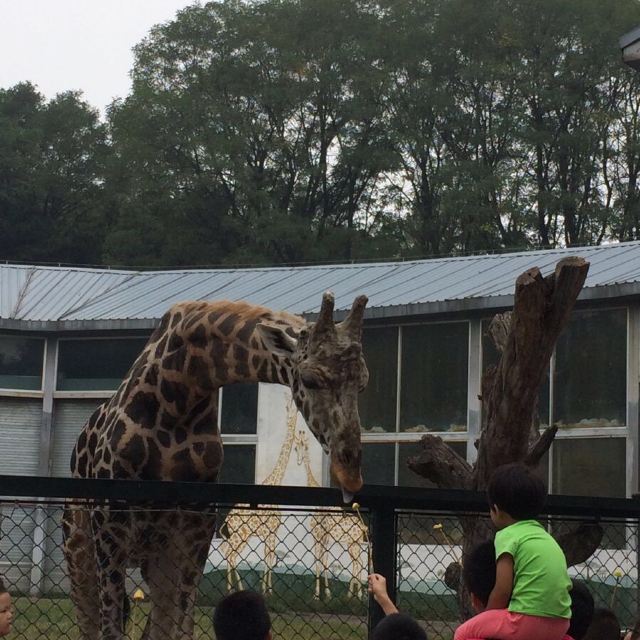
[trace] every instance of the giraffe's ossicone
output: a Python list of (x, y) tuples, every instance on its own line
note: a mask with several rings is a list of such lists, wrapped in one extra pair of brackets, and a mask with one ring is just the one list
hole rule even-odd
[[(80, 434), (70, 460), (73, 477), (195, 481), (216, 481), (224, 458), (217, 420), (218, 389), (223, 385), (241, 382), (269, 382), (289, 385), (295, 403), (317, 440), (330, 457), (332, 473), (347, 495), (362, 487), (360, 431), (357, 396), (369, 380), (361, 346), (362, 319), (367, 297), (356, 298), (347, 317), (341, 323), (333, 323), (334, 296), (325, 292), (316, 322), (309, 322), (298, 316), (240, 302), (188, 302), (176, 304), (167, 312), (113, 397), (96, 410)], [(82, 640), (123, 640), (124, 634), (125, 569), (139, 566), (148, 587), (151, 606), (144, 634), (145, 640), (186, 640), (193, 637), (193, 605), (215, 526), (214, 514), (187, 510), (162, 511), (118, 508), (88, 503), (66, 506), (63, 521), (65, 556)]]

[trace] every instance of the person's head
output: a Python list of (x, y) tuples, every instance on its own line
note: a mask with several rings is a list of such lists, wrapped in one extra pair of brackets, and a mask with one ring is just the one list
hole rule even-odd
[(413, 618), (405, 614), (399, 613), (395, 613), (386, 616), (375, 628), (371, 636), (371, 640), (427, 640), (426, 633)]
[(213, 625), (217, 640), (271, 640), (271, 621), (264, 599), (260, 594), (250, 591), (240, 591), (231, 594), (222, 599), (215, 609), (213, 617)]
[(490, 479), (487, 492), (490, 508), (491, 518), (497, 528), (503, 528), (509, 524), (511, 520), (519, 521), (536, 518), (544, 505), (547, 493), (542, 479), (536, 475), (534, 471), (522, 464), (514, 463), (501, 466), (496, 469)]
[(591, 624), (589, 625), (585, 635), (583, 636), (584, 640), (620, 640), (621, 631), (619, 623), (613, 611), (605, 608), (596, 608), (593, 613)]
[(572, 580), (572, 588), (570, 592), (571, 600), (571, 617), (569, 629), (566, 633), (575, 640), (581, 640), (584, 638), (588, 628), (592, 621), (594, 610), (594, 601), (592, 595), (584, 583), (576, 580)]
[(0, 580), (0, 636), (6, 636), (11, 632), (13, 619), (13, 611), (12, 600), (1, 579)]
[(487, 541), (476, 546), (469, 554), (465, 561), (463, 568), (463, 579), (468, 590), (471, 595), (471, 602), (474, 609), (479, 612), (485, 609), (491, 592), (494, 588), (496, 577), (496, 571), (495, 548), (493, 541)]

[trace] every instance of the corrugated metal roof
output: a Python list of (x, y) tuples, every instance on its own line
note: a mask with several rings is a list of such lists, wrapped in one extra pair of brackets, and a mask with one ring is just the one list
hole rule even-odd
[(326, 265), (295, 267), (154, 271), (140, 271), (13, 265), (0, 265), (0, 327), (50, 329), (133, 326), (150, 328), (172, 303), (183, 300), (203, 300), (226, 299), (241, 300), (302, 314), (313, 314), (319, 307), (322, 291), (332, 290), (336, 297), (336, 310), (347, 310), (356, 295), (363, 293), (370, 297), (366, 316), (373, 318), (460, 311), (465, 309), (496, 308), (511, 304), (515, 278), (527, 269), (537, 265), (546, 276), (562, 257), (577, 254), (592, 263), (581, 298), (601, 298), (640, 294), (640, 241), (602, 246), (464, 257), (442, 258), (400, 262)]

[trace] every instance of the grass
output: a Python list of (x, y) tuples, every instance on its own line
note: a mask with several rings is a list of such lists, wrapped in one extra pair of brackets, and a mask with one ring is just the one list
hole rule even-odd
[[(364, 590), (362, 599), (348, 597), (346, 582), (330, 580), (331, 598), (318, 601), (313, 599), (315, 584), (314, 576), (309, 574), (299, 575), (274, 573), (273, 578), (275, 595), (267, 599), (272, 618), (274, 637), (281, 640), (365, 640), (367, 632), (368, 599)], [(41, 640), (53, 638), (64, 640), (80, 640), (71, 601), (63, 594), (58, 597), (15, 597), (16, 613), (12, 638), (19, 640)], [(427, 629), (430, 640), (451, 640), (454, 624), (442, 621), (456, 619), (455, 599), (449, 596), (403, 592), (398, 600), (401, 609), (421, 620)], [(194, 638), (198, 640), (213, 640), (212, 615), (214, 607), (226, 591), (226, 574), (223, 570), (206, 573), (201, 583), (197, 605)], [(141, 638), (149, 607), (148, 603), (132, 603), (132, 614), (127, 630), (127, 640), (137, 640)], [(260, 590), (260, 574), (252, 570), (240, 571), (244, 588)]]
[[(64, 640), (79, 640), (79, 635), (71, 602), (66, 598), (53, 599), (39, 598), (35, 600), (25, 597), (17, 597), (15, 601), (15, 614), (13, 631), (11, 637), (17, 640), (49, 640), (53, 638)], [(303, 615), (296, 613), (273, 613), (272, 619), (275, 638), (286, 640), (364, 640), (367, 634), (366, 621), (358, 619), (343, 620), (336, 616)], [(212, 616), (213, 608), (198, 606), (196, 612), (196, 619), (194, 636), (196, 640), (213, 640)], [(127, 629), (129, 640), (137, 640), (141, 638), (148, 609), (146, 604), (133, 604), (132, 617)]]
[[(332, 598), (326, 601), (313, 600), (314, 578), (308, 575), (274, 574), (274, 587), (276, 595), (268, 598), (268, 605), (272, 615), (274, 638), (282, 640), (364, 640), (367, 636), (367, 601), (346, 597), (346, 583), (331, 580)], [(16, 597), (14, 601), (16, 613), (12, 638), (16, 640), (80, 640), (71, 601), (64, 595), (59, 597), (42, 598)], [(425, 626), (430, 640), (451, 640), (457, 614), (454, 596), (407, 592), (400, 592), (397, 603), (401, 610), (414, 616)], [(224, 572), (211, 572), (204, 577), (196, 611), (195, 640), (215, 640), (211, 621), (214, 607), (225, 592)], [(617, 614), (625, 624), (635, 615), (636, 589), (621, 588), (614, 591), (612, 586), (589, 581), (588, 585), (599, 605), (609, 606), (613, 603)], [(140, 640), (150, 605), (143, 603), (132, 603), (132, 616), (128, 628), (128, 640)], [(248, 571), (241, 573), (245, 588), (259, 589), (259, 573)]]

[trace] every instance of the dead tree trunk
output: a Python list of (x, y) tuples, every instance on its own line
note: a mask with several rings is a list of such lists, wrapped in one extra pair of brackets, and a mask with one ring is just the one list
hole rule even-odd
[[(536, 467), (551, 445), (557, 429), (551, 426), (540, 436), (537, 426), (537, 406), (539, 390), (558, 337), (566, 326), (577, 298), (585, 282), (589, 265), (583, 258), (571, 257), (559, 261), (553, 274), (543, 278), (538, 268), (533, 268), (520, 275), (516, 281), (513, 311), (495, 316), (490, 327), (490, 334), (501, 355), (498, 365), (487, 369), (484, 373), (481, 386), (482, 424), (476, 463), (473, 467), (459, 457), (438, 437), (430, 435), (421, 439), (422, 453), (407, 460), (409, 468), (443, 488), (471, 488), (484, 491), (493, 470), (500, 465), (518, 461)], [(597, 525), (581, 525), (576, 531), (563, 535), (559, 541), (572, 565), (583, 562), (598, 548), (603, 532)], [(461, 518), (464, 539), (463, 558), (476, 544), (493, 537), (494, 532), (488, 519)], [(466, 591), (460, 581), (459, 567), (447, 569), (447, 584), (458, 591), (463, 617), (470, 615)], [(585, 535), (585, 527), (589, 529), (589, 535)]]

